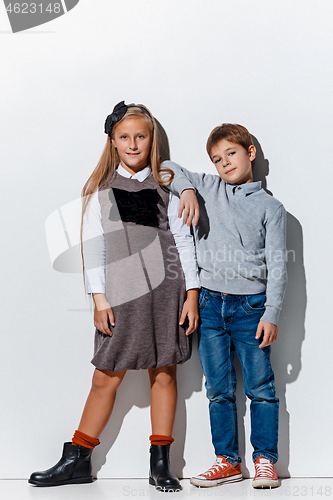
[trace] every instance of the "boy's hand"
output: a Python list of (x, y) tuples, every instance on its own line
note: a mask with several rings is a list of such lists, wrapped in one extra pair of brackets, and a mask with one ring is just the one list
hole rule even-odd
[(182, 312), (179, 323), (181, 325), (183, 325), (187, 316), (189, 325), (185, 333), (188, 337), (198, 326), (199, 318), (198, 305), (199, 289), (191, 289), (187, 291), (187, 298), (183, 306)]
[(181, 218), (183, 212), (183, 223), (190, 226), (193, 220), (193, 225), (196, 226), (198, 222), (199, 218), (199, 205), (195, 193), (193, 189), (186, 189), (181, 193), (178, 217)]
[(255, 339), (259, 339), (263, 333), (263, 338), (261, 343), (258, 348), (262, 348), (270, 345), (276, 341), (278, 332), (278, 327), (275, 325), (269, 322), (264, 321), (260, 321), (257, 330)]
[(94, 315), (94, 326), (100, 331), (105, 334), (112, 336), (112, 333), (109, 327), (109, 322), (113, 326), (115, 326), (115, 322), (113, 312), (109, 304), (106, 299), (104, 294), (94, 294), (93, 296), (95, 304)]

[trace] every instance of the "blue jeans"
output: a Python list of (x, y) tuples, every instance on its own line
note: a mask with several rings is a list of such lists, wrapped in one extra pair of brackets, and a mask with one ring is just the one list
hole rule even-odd
[(257, 327), (264, 310), (266, 294), (246, 295), (228, 295), (202, 288), (199, 300), (200, 315), (199, 338), (199, 357), (206, 380), (205, 384), (208, 396), (212, 439), (216, 455), (222, 455), (230, 463), (240, 463), (241, 459), (238, 454), (238, 436), (235, 392), (236, 380), (233, 362), (235, 350), (240, 361), (244, 379), (244, 392), (251, 401), (250, 407), (251, 421), (251, 443), (253, 447), (253, 462), (260, 456), (267, 458), (274, 463), (278, 460), (277, 442), (278, 438), (278, 415), (279, 399), (275, 396), (274, 377), (270, 362), (270, 346), (259, 349), (260, 339), (255, 339)]

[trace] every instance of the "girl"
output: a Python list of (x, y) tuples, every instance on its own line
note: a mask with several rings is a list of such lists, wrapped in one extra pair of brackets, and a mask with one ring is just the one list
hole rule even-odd
[(171, 436), (175, 417), (177, 395), (176, 376), (176, 365), (190, 359), (189, 335), (196, 329), (198, 322), (198, 293), (199, 283), (193, 243), (188, 227), (178, 218), (179, 200), (164, 187), (174, 177), (170, 170), (161, 167), (159, 158), (157, 128), (154, 118), (145, 106), (132, 104), (127, 106), (123, 101), (117, 104), (105, 123), (105, 131), (109, 136), (99, 163), (82, 190), (83, 203), (81, 233), (83, 266), (87, 293), (92, 294), (94, 302), (95, 347), (92, 362), (95, 367), (91, 388), (78, 428), (75, 432), (71, 443), (65, 443), (62, 458), (53, 468), (30, 475), (29, 483), (39, 486), (52, 486), (64, 484), (92, 482), (91, 455), (110, 417), (118, 388), (123, 379), (127, 369), (148, 369), (151, 387), (151, 423), (152, 427), (149, 483), (164, 491), (181, 489), (179, 481), (169, 469), (169, 448), (173, 440)]

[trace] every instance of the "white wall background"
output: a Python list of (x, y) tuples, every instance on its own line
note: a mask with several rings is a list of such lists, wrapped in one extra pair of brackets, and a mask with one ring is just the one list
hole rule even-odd
[[(33, 471), (48, 468), (59, 459), (63, 442), (70, 439), (77, 426), (90, 385), (94, 327), (79, 275), (56, 273), (50, 264), (43, 225), (50, 213), (76, 198), (100, 156), (106, 138), (103, 132), (104, 119), (118, 101), (145, 103), (162, 124), (168, 136), (172, 159), (195, 171), (215, 171), (204, 149), (209, 130), (223, 122), (243, 123), (258, 140), (261, 147), (258, 176), (267, 182), (267, 188), (283, 202), (289, 214), (288, 246), (296, 251), (296, 261), (289, 263), (289, 283), (280, 324), (279, 338), (273, 348), (273, 360), (281, 406), (279, 475), (284, 476), (332, 476), (332, 333), (331, 329), (332, 235), (331, 231), (333, 146), (332, 94), (333, 4), (330, 0), (121, 0), (81, 0), (75, 9), (55, 21), (26, 32), (11, 34), (4, 8), (0, 6), (1, 79), (1, 307), (1, 478), (26, 478)], [(128, 373), (118, 395), (115, 411), (94, 454), (94, 467), (99, 477), (148, 477), (149, 389), (147, 373)], [(179, 402), (172, 457), (175, 472), (186, 477), (205, 470), (214, 459), (210, 436), (207, 405), (197, 353), (179, 371)], [(244, 473), (253, 474), (249, 438), (249, 412), (240, 386), (238, 393), (240, 437)]]

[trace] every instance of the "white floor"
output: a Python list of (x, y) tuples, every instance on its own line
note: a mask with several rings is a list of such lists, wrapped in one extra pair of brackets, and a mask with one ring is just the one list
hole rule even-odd
[(81, 485), (69, 485), (56, 487), (42, 488), (29, 485), (26, 480), (0, 480), (0, 500), (7, 500), (90, 500), (116, 500), (153, 498), (161, 500), (167, 496), (179, 500), (190, 498), (247, 498), (274, 498), (289, 497), (290, 499), (303, 498), (319, 498), (323, 500), (333, 498), (333, 478), (289, 478), (281, 481), (281, 487), (270, 490), (256, 490), (252, 488), (250, 479), (235, 483), (212, 488), (197, 488), (189, 484), (189, 479), (182, 480), (183, 491), (174, 493), (164, 493), (156, 491), (154, 487), (148, 485), (148, 479), (98, 479), (94, 483)]

